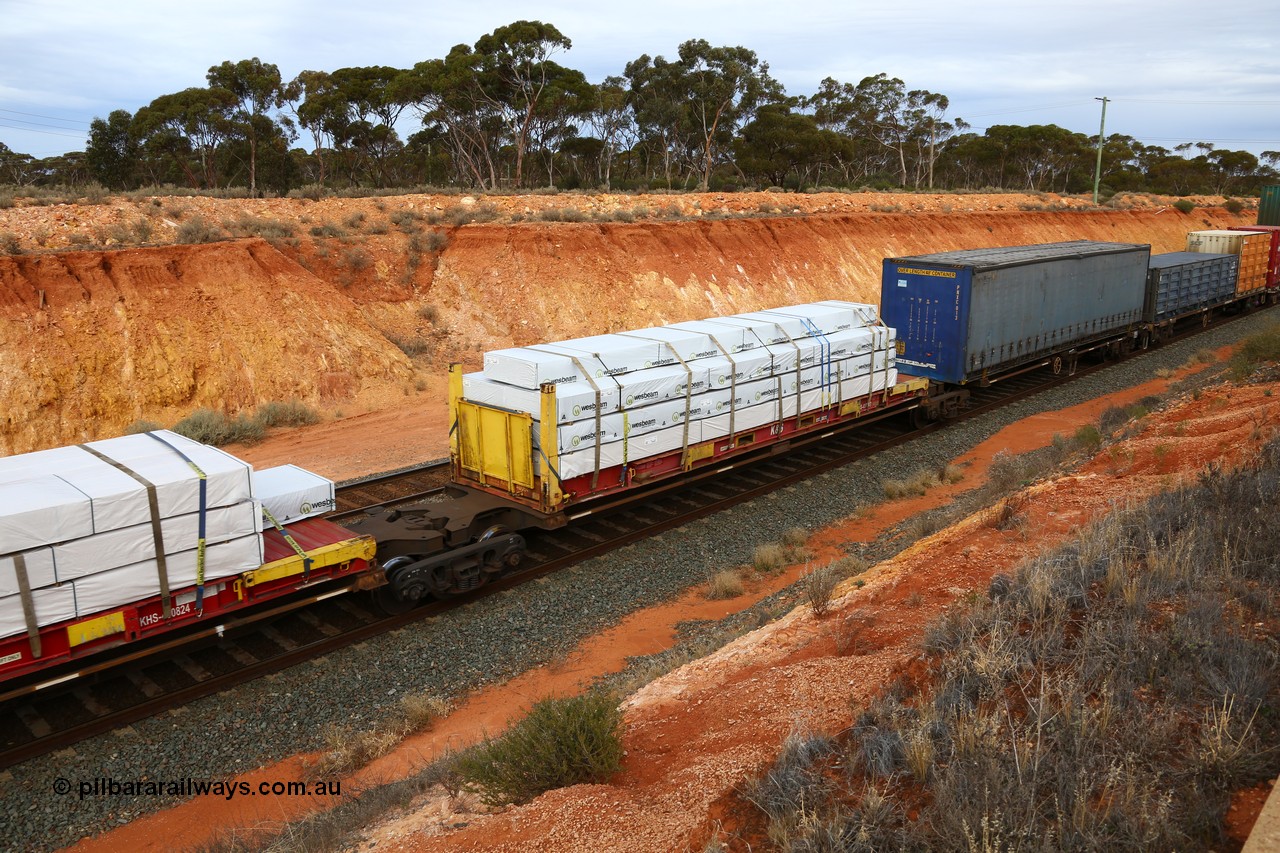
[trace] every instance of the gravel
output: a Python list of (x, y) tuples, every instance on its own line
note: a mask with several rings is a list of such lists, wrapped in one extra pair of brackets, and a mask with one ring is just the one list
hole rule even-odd
[[(582, 640), (639, 608), (673, 597), (722, 569), (748, 562), (754, 548), (797, 526), (814, 529), (848, 516), (858, 505), (882, 500), (882, 480), (903, 478), (924, 467), (939, 469), (1010, 423), (1037, 412), (1060, 409), (1145, 382), (1160, 368), (1178, 368), (1198, 349), (1225, 345), (1275, 322), (1262, 313), (1180, 343), (1162, 347), (1073, 383), (937, 432), (722, 513), (335, 654), (137, 724), (122, 731), (83, 742), (66, 752), (36, 759), (0, 775), (0, 849), (52, 850), (175, 802), (178, 798), (77, 797), (78, 783), (95, 779), (180, 781), (225, 779), (301, 750), (318, 748), (325, 725), (373, 725), (396, 711), (402, 695), (421, 692), (451, 698), (564, 656)], [(70, 780), (71, 794), (55, 794), (57, 779)]]

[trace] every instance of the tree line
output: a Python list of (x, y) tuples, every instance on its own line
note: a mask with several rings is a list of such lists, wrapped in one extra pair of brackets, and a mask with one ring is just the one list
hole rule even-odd
[[(554, 60), (572, 44), (552, 23), (519, 20), (408, 69), (377, 66), (303, 72), (285, 81), (276, 65), (253, 58), (210, 67), (206, 85), (159, 96), (132, 114), (122, 108), (92, 122), (85, 151), (41, 159), (11, 151), (0, 142), (0, 182), (21, 185), (98, 183), (115, 191), (168, 183), (198, 189), (246, 188), (250, 194), (287, 192), (300, 187), (381, 188), (433, 185), (492, 190), (553, 186), (563, 188), (731, 190), (744, 187), (1001, 188), (1022, 191), (1088, 192), (1092, 187), (1098, 139), (1053, 125), (997, 125), (977, 134), (962, 118), (948, 116), (949, 99), (880, 72), (854, 83), (825, 78), (811, 96), (789, 96), (754, 51), (693, 39), (680, 44), (675, 57), (641, 55), (598, 84)], [(1245, 194), (1280, 177), (1280, 152), (1228, 151), (1202, 141), (1167, 149), (1113, 134), (1103, 144), (1103, 183), (1108, 191)], [(401, 138), (405, 125), (421, 128)]]

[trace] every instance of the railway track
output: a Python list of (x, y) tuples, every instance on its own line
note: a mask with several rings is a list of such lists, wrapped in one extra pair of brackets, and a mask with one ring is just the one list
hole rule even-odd
[[(672, 484), (656, 484), (643, 493), (598, 504), (570, 516), (571, 524), (555, 531), (527, 531), (528, 557), (519, 571), (464, 596), (431, 603), (394, 617), (381, 614), (364, 597), (347, 595), (345, 586), (274, 602), (265, 611), (247, 613), (234, 623), (144, 647), (130, 646), (126, 656), (44, 673), (0, 691), (0, 769), (64, 748), (84, 739), (401, 627), (696, 520), (903, 443), (940, 425), (914, 426), (904, 413), (893, 411), (793, 443), (782, 451), (765, 447), (753, 456)], [(403, 505), (430, 498), (448, 483), (449, 463), (435, 462), (342, 485), (331, 521), (354, 520), (376, 507)], [(1072, 375), (1054, 373), (1051, 360), (987, 387), (971, 389), (971, 403), (959, 419), (971, 418), (1108, 367), (1111, 362), (1083, 365)], [(1173, 337), (1170, 342), (1186, 339), (1203, 330), (1199, 324)], [(1230, 316), (1208, 326), (1231, 322)]]

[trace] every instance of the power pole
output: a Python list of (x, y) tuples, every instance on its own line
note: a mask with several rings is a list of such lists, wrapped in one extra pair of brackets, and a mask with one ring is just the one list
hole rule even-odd
[(1099, 199), (1099, 193), (1102, 158), (1103, 147), (1105, 135), (1105, 124), (1106, 106), (1110, 99), (1104, 96), (1099, 98), (1095, 96), (1095, 100), (1102, 101), (1102, 109), (1100, 129), (1097, 150), (1097, 156), (1093, 197), (1093, 203), (1097, 206)]

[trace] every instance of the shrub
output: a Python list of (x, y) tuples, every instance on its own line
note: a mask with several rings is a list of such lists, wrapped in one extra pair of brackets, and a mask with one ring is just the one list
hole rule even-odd
[(933, 471), (919, 470), (908, 479), (898, 480), (887, 480), (882, 484), (885, 496), (890, 499), (899, 499), (905, 497), (925, 495), (930, 488), (939, 484), (939, 478)]
[(744, 794), (770, 821), (770, 834), (776, 841), (792, 832), (806, 812), (827, 798), (829, 786), (822, 772), (822, 764), (836, 752), (836, 745), (830, 737), (792, 732), (785, 740), (778, 758), (765, 774), (747, 783)]
[(1130, 414), (1127, 408), (1113, 405), (1104, 410), (1099, 419), (1099, 429), (1104, 435), (1108, 435), (1114, 432), (1121, 426), (1128, 422), (1130, 418)]
[(363, 270), (372, 265), (373, 261), (369, 253), (363, 249), (358, 247), (350, 247), (343, 250), (342, 255), (342, 261), (346, 267), (352, 271), (358, 271)]
[(221, 228), (199, 216), (195, 216), (183, 223), (179, 228), (176, 234), (176, 242), (184, 244), (205, 244), (225, 240), (228, 236)]
[(832, 596), (840, 578), (839, 574), (829, 566), (820, 568), (811, 570), (804, 576), (803, 585), (804, 596), (814, 616), (820, 618), (827, 614)]
[(1239, 380), (1246, 378), (1259, 364), (1266, 362), (1280, 362), (1280, 324), (1243, 339), (1230, 361), (1230, 371), (1233, 378)]
[(406, 209), (401, 209), (392, 212), (388, 217), (391, 222), (407, 234), (420, 229), (417, 221), (422, 217), (414, 211)]
[(528, 715), (497, 739), (487, 739), (480, 747), (460, 758), (458, 771), (468, 787), (476, 789), (486, 804), (524, 803), (549, 790), (574, 784), (603, 781), (620, 768), (623, 751), (620, 737), (621, 713), (613, 696), (600, 690), (574, 697), (545, 699), (535, 704)]
[(1228, 199), (1224, 201), (1223, 207), (1226, 211), (1233, 214), (1240, 214), (1244, 209), (1244, 204), (1240, 201), (1236, 199)]
[(742, 594), (744, 590), (742, 579), (736, 571), (730, 570), (725, 570), (716, 573), (712, 578), (706, 594), (707, 599), (716, 600), (734, 598)]
[(18, 236), (11, 232), (0, 232), (0, 253), (15, 255), (22, 254), (22, 248)]
[(345, 236), (345, 231), (333, 223), (326, 222), (310, 227), (309, 232), (314, 238), (339, 238)]
[(296, 228), (292, 224), (276, 219), (251, 216), (243, 214), (235, 220), (224, 222), (224, 226), (234, 235), (238, 237), (249, 237), (254, 236), (266, 239), (284, 239), (294, 236)]
[(320, 421), (320, 415), (315, 409), (298, 400), (291, 400), (286, 402), (271, 401), (264, 404), (258, 408), (255, 414), (255, 419), (265, 427), (293, 427), (314, 424)]
[(177, 423), (173, 428), (175, 432), (202, 443), (217, 446), (234, 443), (252, 444), (262, 440), (265, 436), (266, 429), (261, 423), (242, 414), (233, 419), (220, 412), (201, 408)]
[(392, 334), (387, 338), (406, 355), (412, 358), (422, 355), (430, 351), (431, 345), (429, 341), (422, 338), (407, 338)]
[(1087, 424), (1078, 428), (1073, 436), (1073, 440), (1078, 447), (1090, 453), (1096, 452), (1100, 447), (1102, 443), (1102, 436), (1097, 427)]
[(1173, 203), (1173, 207), (1184, 214), (1190, 214), (1196, 207), (1195, 203), (1187, 199), (1180, 199)]
[(131, 423), (124, 428), (123, 434), (130, 435), (150, 432), (163, 429), (162, 425), (152, 421), (140, 419)]
[(426, 249), (434, 253), (441, 253), (451, 242), (449, 235), (443, 231), (433, 230), (426, 235), (424, 243)]

